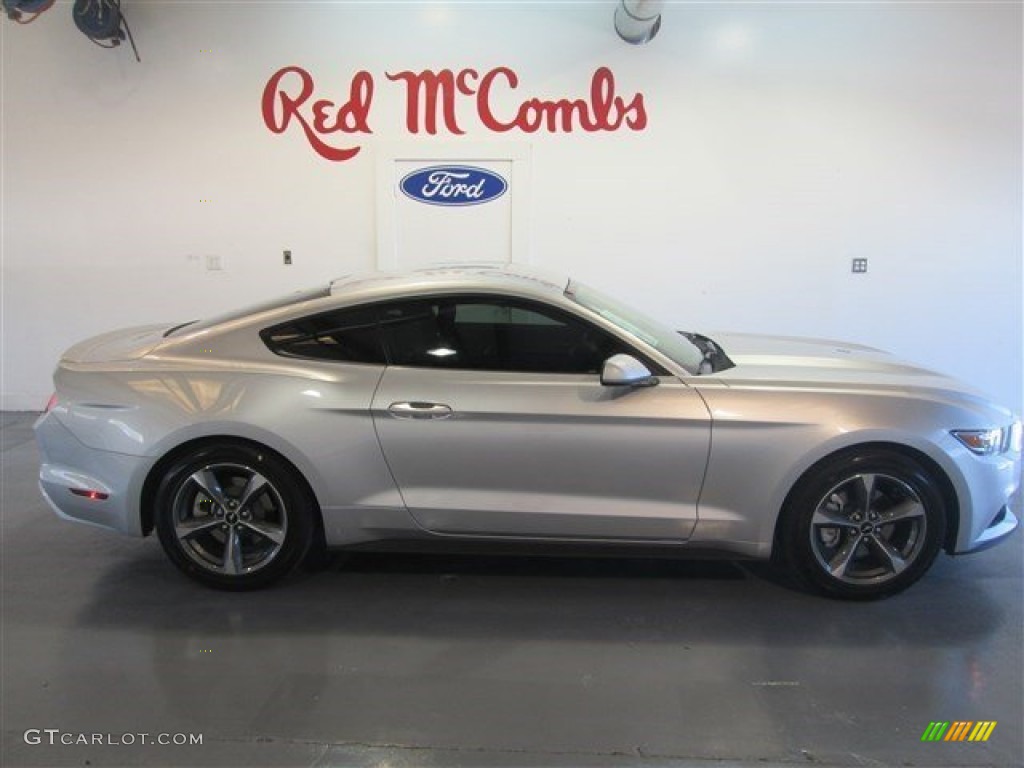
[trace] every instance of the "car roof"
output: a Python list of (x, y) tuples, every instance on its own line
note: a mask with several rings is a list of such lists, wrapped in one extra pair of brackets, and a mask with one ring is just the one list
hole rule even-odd
[(273, 323), (309, 312), (317, 312), (351, 304), (455, 293), (494, 293), (558, 301), (567, 291), (571, 282), (566, 277), (523, 265), (484, 262), (471, 264), (435, 265), (402, 273), (380, 272), (367, 272), (340, 277), (330, 282), (327, 287), (295, 293), (266, 302), (237, 309), (224, 314), (176, 326), (163, 334), (169, 343), (194, 337), (198, 333), (230, 331), (240, 325)]
[(569, 284), (569, 277), (524, 265), (496, 262), (438, 264), (406, 272), (376, 272), (348, 275), (332, 280), (329, 293), (334, 297), (356, 297), (366, 293), (406, 294), (419, 292), (480, 291), (496, 290), (502, 292), (510, 291), (535, 295), (563, 295)]

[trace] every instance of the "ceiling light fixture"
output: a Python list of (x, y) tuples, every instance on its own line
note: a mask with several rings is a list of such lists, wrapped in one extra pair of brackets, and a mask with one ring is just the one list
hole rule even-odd
[(665, 0), (622, 0), (615, 11), (614, 20), (615, 28), (619, 36), (627, 42), (636, 45), (648, 43), (657, 35), (661, 25), (661, 12)]

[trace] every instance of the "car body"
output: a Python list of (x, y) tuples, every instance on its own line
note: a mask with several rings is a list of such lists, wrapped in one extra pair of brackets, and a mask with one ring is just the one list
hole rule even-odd
[(911, 365), (875, 349), (838, 342), (732, 334), (706, 335), (677, 333), (580, 284), (507, 265), (427, 269), (402, 275), (381, 273), (338, 279), (328, 286), (206, 321), (123, 330), (81, 342), (64, 353), (54, 376), (56, 395), (36, 425), (42, 493), (60, 516), (143, 537), (156, 529), (170, 558), (187, 573), (214, 587), (258, 587), (284, 576), (311, 549), (399, 544), (506, 543), (530, 550), (544, 543), (626, 547), (668, 555), (711, 552), (739, 558), (781, 558), (808, 584), (830, 595), (865, 599), (900, 591), (921, 576), (941, 548), (953, 555), (983, 548), (1009, 535), (1018, 524), (1010, 505), (1021, 471), (1021, 425), (1014, 415), (955, 380)]

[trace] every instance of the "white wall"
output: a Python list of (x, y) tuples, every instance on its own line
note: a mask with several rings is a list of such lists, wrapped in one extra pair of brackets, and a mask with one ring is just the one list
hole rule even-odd
[[(123, 325), (203, 316), (375, 264), (375, 153), (392, 141), (490, 141), (497, 138), (467, 118), (465, 137), (411, 137), (403, 127), (403, 90), (383, 78), (386, 70), (510, 66), (521, 76), (520, 90), (498, 102), (504, 109), (524, 97), (584, 96), (594, 68), (610, 66), (625, 97), (642, 90), (651, 122), (644, 132), (503, 135), (531, 145), (530, 260), (618, 292), (683, 328), (730, 329), (836, 337), (872, 344), (969, 380), (1019, 410), (1022, 403), (1021, 122), (1021, 6), (1017, 4), (670, 4), (654, 43), (636, 49), (618, 41), (611, 26), (613, 3), (520, 4), (186, 3), (126, 0), (125, 7), (144, 60), (137, 65), (128, 50), (101, 51), (75, 30), (66, 1), (29, 26), (0, 22), (3, 65), (3, 253), (2, 404), (5, 409), (39, 409), (49, 393), (49, 374), (61, 350), (81, 337)], [(370, 135), (356, 159), (336, 165), (316, 156), (297, 132), (271, 135), (260, 117), (260, 96), (270, 74), (289, 63), (308, 68), (325, 96), (343, 96), (356, 69), (369, 69), (377, 82)], [(201, 269), (205, 254), (221, 255), (228, 270), (215, 276)], [(857, 277), (848, 271), (852, 256), (869, 257), (870, 273)], [(293, 250), (295, 265), (282, 266), (281, 249)]]

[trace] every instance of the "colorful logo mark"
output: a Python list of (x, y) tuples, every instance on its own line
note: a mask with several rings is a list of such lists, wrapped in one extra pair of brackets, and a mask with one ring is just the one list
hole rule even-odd
[(983, 742), (988, 740), (997, 725), (997, 721), (970, 721), (938, 722), (932, 721), (921, 736), (921, 741), (961, 741)]
[(498, 174), (485, 169), (468, 166), (435, 166), (413, 172), (405, 176), (400, 182), (400, 188), (405, 195), (417, 201), (433, 205), (456, 206), (464, 206), (482, 204), (502, 196), (508, 188), (506, 180)]

